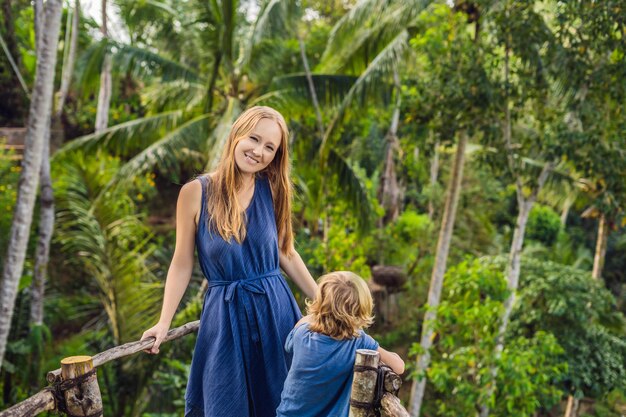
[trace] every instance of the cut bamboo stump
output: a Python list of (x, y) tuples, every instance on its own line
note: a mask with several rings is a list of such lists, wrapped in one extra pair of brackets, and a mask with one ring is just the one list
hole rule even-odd
[(101, 395), (97, 380), (96, 372), (91, 356), (75, 356), (66, 358), (61, 361), (61, 376), (63, 383), (67, 381), (73, 384), (64, 391), (65, 405), (67, 410), (67, 414), (78, 417), (93, 417), (102, 416), (103, 410)]
[(350, 408), (349, 417), (369, 417), (373, 415), (373, 403), (375, 399), (376, 384), (378, 372), (379, 354), (377, 351), (364, 349), (357, 350), (350, 401)]
[(372, 417), (376, 416), (387, 417), (409, 417), (409, 414), (396, 396), (402, 384), (402, 379), (388, 366), (384, 364), (379, 364), (379, 353), (371, 350), (357, 350), (352, 388), (350, 400), (350, 408), (349, 417)]

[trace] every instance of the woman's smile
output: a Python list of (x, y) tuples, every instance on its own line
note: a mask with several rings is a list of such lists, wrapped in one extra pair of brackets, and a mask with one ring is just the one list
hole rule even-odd
[(254, 157), (251, 153), (247, 152), (243, 154), (246, 157), (246, 161), (252, 165), (255, 165), (259, 163), (260, 162), (259, 159)]

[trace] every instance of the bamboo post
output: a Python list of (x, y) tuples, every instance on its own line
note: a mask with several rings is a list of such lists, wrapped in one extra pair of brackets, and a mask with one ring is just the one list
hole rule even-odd
[(373, 406), (378, 372), (377, 372), (379, 361), (379, 352), (372, 350), (358, 349), (356, 356), (353, 381), (351, 391), (349, 417), (369, 417), (374, 415), (373, 410)]
[(103, 410), (101, 395), (93, 362), (91, 356), (75, 356), (66, 358), (61, 361), (61, 377), (63, 381), (60, 386), (67, 384), (67, 388), (63, 393), (65, 400), (66, 413), (75, 417), (86, 416), (93, 417), (102, 416)]

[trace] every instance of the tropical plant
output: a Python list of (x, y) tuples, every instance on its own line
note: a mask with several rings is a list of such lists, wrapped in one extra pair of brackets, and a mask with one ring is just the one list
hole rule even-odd
[[(437, 321), (434, 325), (436, 341), (433, 347), (433, 360), (427, 372), (432, 386), (429, 400), (425, 402), (424, 413), (445, 416), (474, 415), (481, 404), (488, 402), (494, 414), (500, 416), (532, 416), (539, 409), (549, 409), (560, 400), (562, 391), (558, 384), (567, 370), (562, 349), (553, 335), (545, 331), (536, 331), (531, 334), (518, 335), (508, 338), (505, 349), (500, 357), (493, 356), (498, 330), (498, 318), (502, 313), (508, 290), (501, 265), (489, 257), (460, 263), (447, 272), (444, 300), (438, 307)], [(496, 381), (496, 397), (490, 398), (492, 381), (489, 369), (495, 361), (501, 370)]]
[(54, 74), (62, 4), (60, 0), (50, 0), (46, 3), (43, 26), (41, 53), (37, 62), (37, 71), (35, 85), (30, 107), (28, 125), (16, 204), (6, 259), (3, 266), (3, 276), (0, 286), (0, 308), (2, 312), (0, 316), (0, 366), (2, 362), (9, 334), (17, 290), (22, 273), (33, 213), (37, 190), (37, 179), (40, 171), (46, 133), (51, 113)]
[[(76, 152), (66, 159), (65, 164), (55, 169), (55, 191), (58, 204), (56, 241), (61, 252), (67, 255), (65, 268), (73, 267), (75, 276), (82, 276), (84, 284), (79, 292), (93, 294), (91, 308), (91, 319), (84, 329), (98, 334), (96, 346), (101, 350), (130, 341), (137, 340), (146, 325), (158, 319), (163, 285), (154, 272), (162, 265), (155, 261), (154, 253), (157, 247), (148, 228), (143, 222), (144, 218), (137, 211), (133, 198), (126, 192), (111, 190), (105, 192), (101, 200), (94, 203), (94, 197), (100, 193), (119, 168), (120, 160), (99, 152), (89, 156)], [(113, 414), (135, 416), (143, 403), (135, 400), (145, 388), (155, 364), (149, 365), (147, 361), (134, 359), (121, 362), (108, 368), (114, 371), (109, 377), (115, 380), (106, 384), (109, 404)], [(117, 392), (113, 384), (126, 388)]]

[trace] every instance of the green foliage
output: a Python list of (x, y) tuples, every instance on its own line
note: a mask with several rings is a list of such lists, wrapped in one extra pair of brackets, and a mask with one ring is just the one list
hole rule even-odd
[[(442, 416), (474, 415), (481, 404), (489, 404), (494, 416), (532, 416), (539, 408), (549, 408), (560, 399), (562, 392), (556, 384), (561, 379), (567, 368), (562, 355), (563, 351), (554, 336), (546, 332), (538, 332), (528, 337), (521, 336), (507, 339), (501, 357), (496, 361), (494, 352), (504, 301), (509, 294), (500, 266), (488, 258), (463, 262), (447, 271), (443, 300), (438, 309), (438, 318), (435, 324), (436, 340), (432, 354), (432, 363), (427, 372), (432, 391), (425, 404), (427, 414)], [(491, 368), (495, 364), (498, 368), (495, 394), (490, 396)]]
[[(93, 278), (93, 287), (98, 293), (115, 341), (119, 342), (134, 339), (150, 317), (155, 318), (159, 308), (150, 301), (159, 298), (160, 286), (155, 281), (152, 271), (156, 266), (149, 260), (155, 248), (151, 243), (151, 235), (136, 211), (133, 199), (127, 191), (118, 189), (106, 192), (98, 202), (93, 204), (92, 199), (99, 195), (102, 189), (111, 179), (120, 165), (120, 161), (102, 153), (87, 157), (77, 152), (62, 166), (55, 166), (56, 175), (55, 188), (58, 208), (56, 241), (61, 245), (63, 252), (74, 255), (68, 258), (67, 262)], [(140, 191), (135, 198), (142, 196)]]
[(626, 409), (626, 392), (618, 390), (614, 390), (606, 395), (605, 397), (593, 404), (593, 409), (588, 413), (582, 414), (582, 417), (622, 417)]
[[(626, 377), (626, 353), (625, 320), (623, 315), (615, 311), (615, 300), (601, 283), (592, 279), (589, 272), (550, 262), (543, 262), (528, 258), (522, 260), (519, 299), (513, 313), (509, 330), (511, 335), (530, 337), (538, 331), (545, 331), (553, 334), (565, 351), (565, 356), (569, 366), (564, 385), (578, 396), (586, 396), (597, 397), (616, 388), (623, 388)], [(504, 269), (505, 260), (500, 262)]]
[(428, 10), (420, 14), (416, 22), (417, 34), (409, 43), (417, 54), (416, 65), (419, 72), (423, 75), (420, 80), (422, 85), (420, 89), (426, 114), (432, 117), (432, 127), (440, 134), (442, 141), (452, 140), (457, 130), (468, 128), (471, 134), (480, 129), (480, 123), (485, 120), (485, 111), (491, 104), (491, 84), (482, 65), (483, 59), (476, 45), (476, 35), (466, 23), (467, 16), (462, 13), (457, 13), (446, 4), (433, 3)]
[(341, 201), (332, 207), (328, 214), (326, 234), (327, 238), (313, 237), (306, 247), (302, 247), (305, 263), (320, 274), (337, 270), (349, 270), (365, 278), (369, 278), (371, 274), (367, 262), (367, 255), (373, 243), (373, 237), (359, 235), (356, 231), (356, 220), (345, 215), (347, 205)]
[(556, 242), (561, 226), (559, 215), (553, 211), (550, 207), (542, 205), (535, 204), (531, 210), (528, 220), (526, 232), (526, 237), (529, 239), (538, 241), (547, 246), (551, 246)]
[[(68, 287), (65, 292), (81, 294), (91, 300), (90, 304), (73, 306), (76, 313), (85, 307), (91, 322), (81, 330), (89, 330), (88, 349), (97, 352), (125, 342), (137, 340), (143, 331), (157, 321), (162, 295), (162, 284), (155, 275), (155, 270), (163, 268), (154, 256), (156, 248), (151, 232), (143, 222), (143, 215), (136, 209), (136, 202), (143, 200), (143, 193), (154, 193), (152, 177), (138, 177), (135, 190), (118, 188), (104, 189), (119, 168), (122, 161), (100, 151), (88, 156), (77, 152), (66, 156), (63, 164), (53, 165), (57, 217), (55, 241), (66, 255), (64, 267), (72, 269), (74, 275), (81, 278), (82, 286), (78, 288)], [(103, 391), (108, 413), (114, 415), (132, 415), (142, 403), (136, 402), (159, 361), (149, 361), (145, 356), (118, 361), (102, 369), (104, 378)]]
[(402, 266), (409, 269), (408, 273), (415, 268), (415, 264), (427, 254), (431, 252), (431, 248), (435, 226), (426, 214), (419, 214), (415, 211), (407, 209), (394, 222), (389, 224), (383, 229), (379, 231), (374, 244), (371, 258), (381, 264)]
[[(21, 168), (15, 159), (16, 155), (14, 150), (8, 150), (4, 147), (6, 142), (3, 139), (0, 143), (0, 236), (9, 236), (13, 218), (14, 207), (17, 199), (17, 187)], [(0, 239), (0, 268), (4, 263), (4, 257), (7, 252), (9, 239)]]

